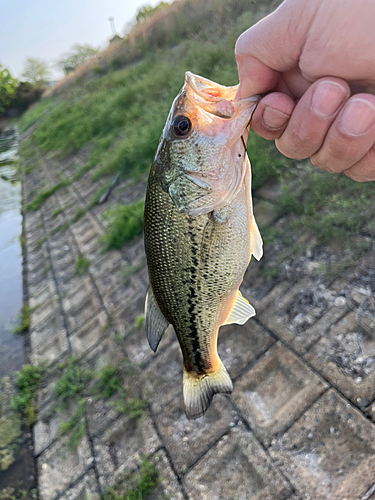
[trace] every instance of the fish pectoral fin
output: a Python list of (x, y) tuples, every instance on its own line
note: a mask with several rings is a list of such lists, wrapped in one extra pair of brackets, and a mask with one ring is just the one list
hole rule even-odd
[(229, 375), (220, 359), (219, 362), (219, 367), (213, 372), (200, 375), (187, 371), (184, 365), (183, 374), (183, 393), (186, 417), (190, 420), (199, 418), (204, 414), (210, 405), (214, 394), (219, 393), (231, 393), (233, 390), (233, 385)]
[(149, 345), (155, 353), (162, 337), (169, 325), (169, 323), (164, 316), (160, 310), (153, 293), (151, 286), (149, 286), (146, 297), (145, 306), (145, 321), (146, 333)]
[(258, 261), (262, 258), (263, 254), (263, 241), (258, 227), (253, 214), (252, 219), (250, 225), (250, 249), (251, 253)]
[(230, 312), (227, 318), (222, 326), (235, 323), (241, 325), (245, 323), (248, 319), (256, 314), (255, 310), (247, 300), (247, 299), (243, 297), (240, 291), (238, 289), (234, 303)]

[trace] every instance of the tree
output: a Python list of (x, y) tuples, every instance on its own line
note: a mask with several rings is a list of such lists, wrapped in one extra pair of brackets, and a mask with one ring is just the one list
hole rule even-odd
[(77, 44), (72, 47), (70, 52), (63, 55), (59, 60), (57, 64), (63, 70), (65, 74), (67, 74), (74, 70), (79, 66), (83, 64), (93, 57), (97, 54), (99, 50), (87, 44), (85, 45)]
[(164, 8), (170, 4), (167, 3), (162, 1), (157, 5), (154, 7), (148, 4), (141, 7), (138, 11), (136, 17), (136, 23), (140, 23), (144, 22), (147, 18), (151, 17), (152, 14), (157, 11)]
[(15, 92), (17, 84), (17, 80), (12, 77), (8, 69), (4, 67), (0, 64), (0, 113), (4, 112), (10, 103)]
[(48, 80), (50, 76), (50, 71), (49, 71), (47, 62), (37, 58), (27, 58), (24, 71), (21, 76), (27, 81), (33, 84), (39, 84), (37, 85), (45, 84)]

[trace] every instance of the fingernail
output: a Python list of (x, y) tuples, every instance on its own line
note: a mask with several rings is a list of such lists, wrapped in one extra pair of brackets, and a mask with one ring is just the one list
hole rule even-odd
[(266, 106), (264, 110), (262, 118), (263, 124), (266, 128), (271, 129), (278, 129), (284, 125), (285, 125), (289, 118), (289, 115), (268, 106)]
[(353, 99), (345, 107), (339, 122), (338, 128), (346, 135), (355, 136), (363, 135), (371, 126), (375, 120), (375, 106), (369, 102), (363, 99)]
[(317, 85), (312, 96), (311, 107), (313, 112), (316, 116), (325, 118), (330, 116), (336, 112), (343, 101), (347, 94), (347, 90), (339, 84), (335, 82), (322, 82)]

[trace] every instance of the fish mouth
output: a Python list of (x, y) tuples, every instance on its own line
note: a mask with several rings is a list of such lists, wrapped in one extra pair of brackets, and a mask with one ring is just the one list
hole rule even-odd
[(243, 99), (235, 99), (239, 85), (228, 87), (220, 85), (210, 80), (194, 74), (189, 71), (185, 72), (185, 86), (188, 98), (201, 108), (219, 117), (229, 119), (233, 117), (235, 113), (240, 114), (247, 113), (251, 113), (262, 96), (256, 95)]

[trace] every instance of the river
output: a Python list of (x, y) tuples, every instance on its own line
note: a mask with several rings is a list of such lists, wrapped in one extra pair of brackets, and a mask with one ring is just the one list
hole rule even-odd
[(18, 127), (14, 125), (5, 129), (0, 135), (0, 499), (7, 498), (23, 498), (30, 483), (29, 468), (30, 458), (27, 451), (27, 442), (29, 438), (21, 430), (19, 417), (11, 408), (11, 399), (14, 389), (15, 372), (21, 368), (24, 361), (23, 340), (22, 336), (13, 334), (12, 329), (16, 323), (22, 304), (22, 254), (20, 240), (22, 229), (21, 200), (21, 184), (19, 178), (17, 166), (18, 154)]

